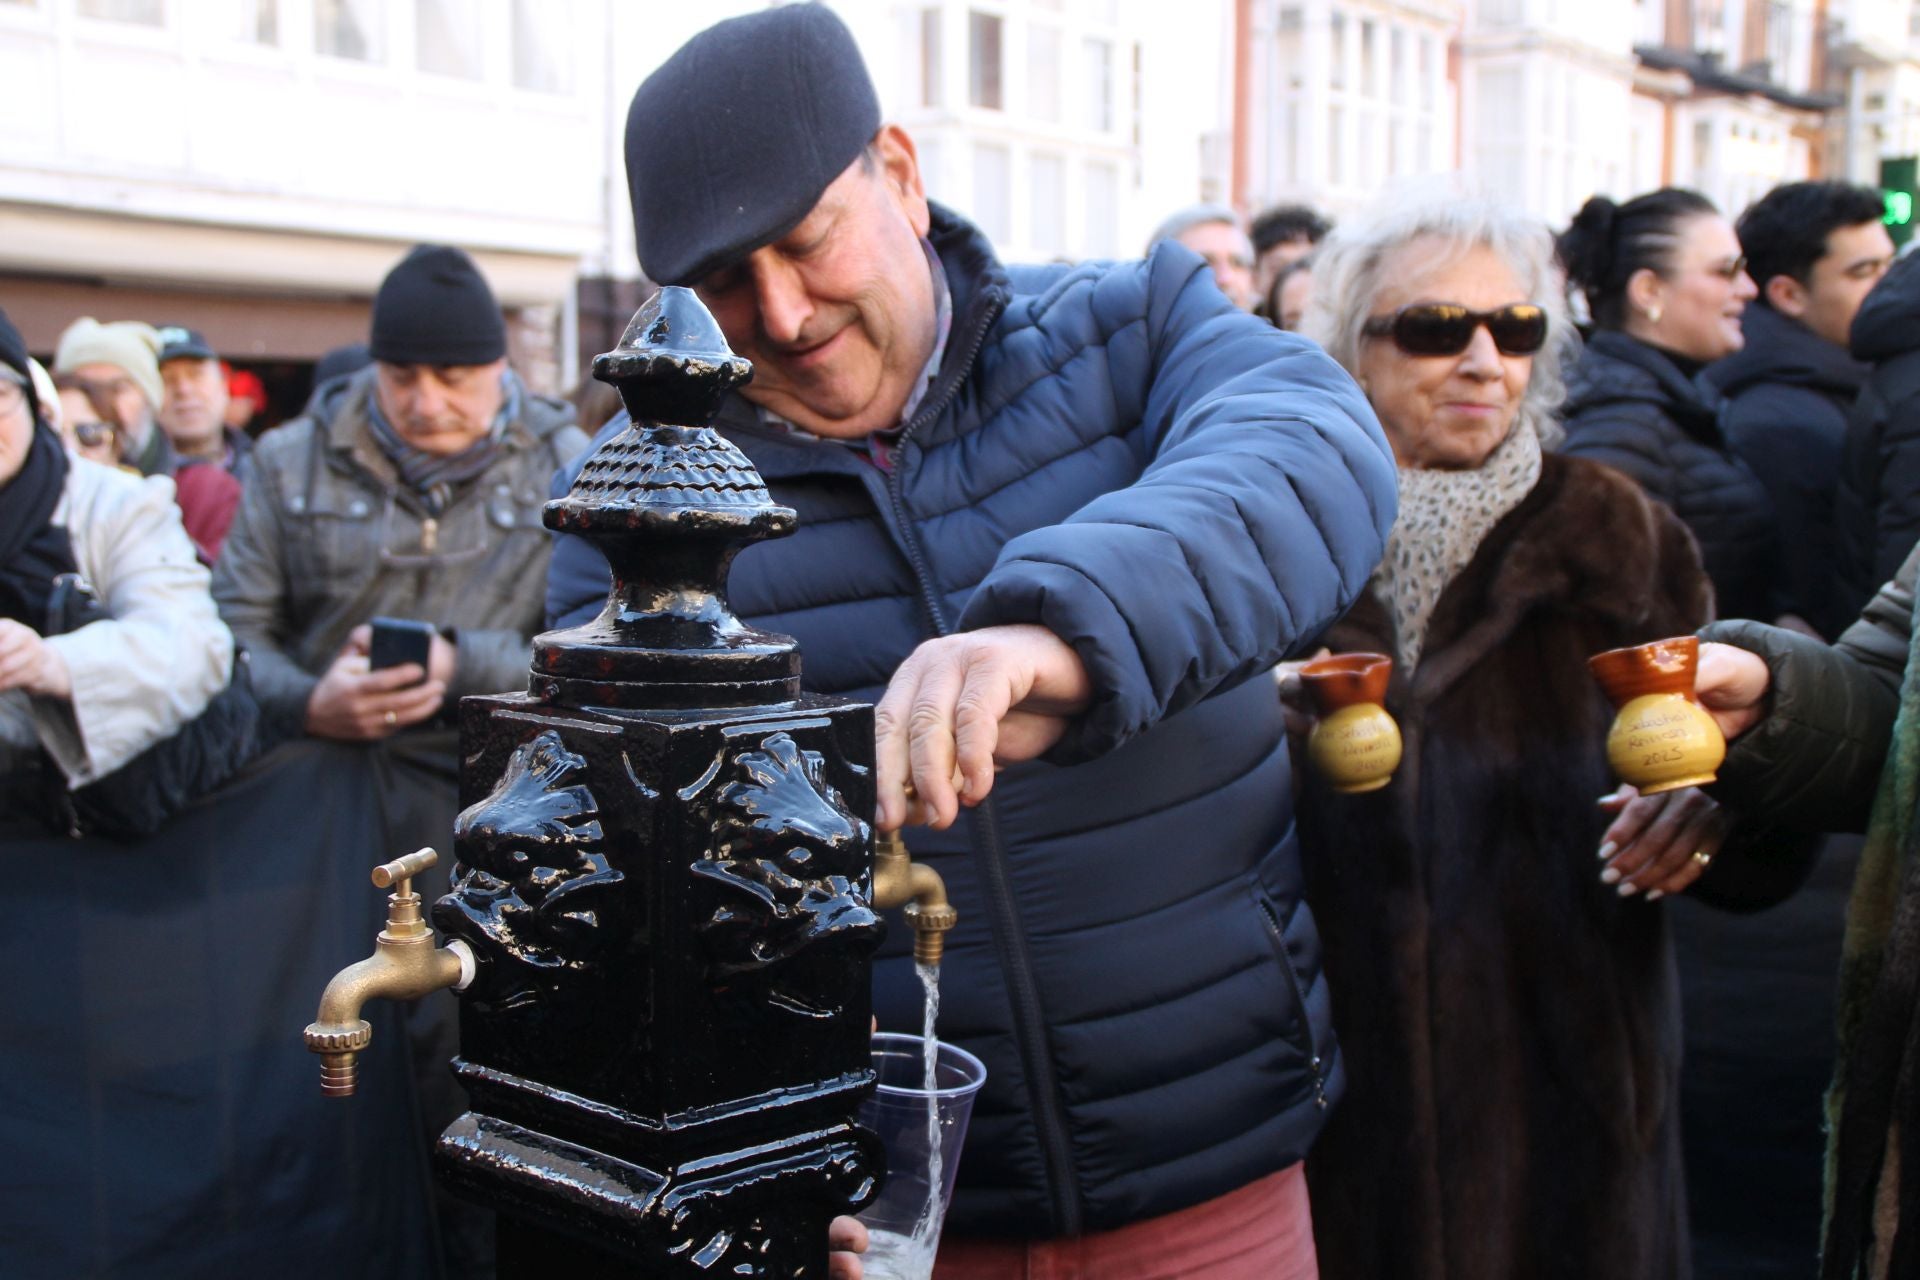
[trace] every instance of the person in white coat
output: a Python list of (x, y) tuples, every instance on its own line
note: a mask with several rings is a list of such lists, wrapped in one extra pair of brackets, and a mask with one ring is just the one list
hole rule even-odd
[[(211, 601), (208, 576), (182, 526), (170, 479), (134, 476), (71, 456), (42, 414), (21, 336), (0, 310), (0, 781), (17, 785), (50, 758), (67, 787), (74, 790), (107, 776), (196, 718), (230, 681), (234, 642)], [(47, 634), (56, 581), (62, 574), (78, 574), (107, 616), (64, 634)]]

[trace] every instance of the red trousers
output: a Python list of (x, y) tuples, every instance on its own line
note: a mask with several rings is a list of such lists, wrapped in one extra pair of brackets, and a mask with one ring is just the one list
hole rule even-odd
[(1319, 1280), (1307, 1187), (1302, 1167), (1296, 1165), (1215, 1199), (1173, 1213), (1088, 1236), (1031, 1242), (958, 1237), (942, 1239), (933, 1280)]

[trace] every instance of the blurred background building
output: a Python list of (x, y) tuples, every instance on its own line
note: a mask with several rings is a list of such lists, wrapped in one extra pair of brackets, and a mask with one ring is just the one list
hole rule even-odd
[[(474, 252), (509, 312), (515, 364), (539, 388), (570, 385), (588, 355), (609, 347), (645, 289), (632, 249), (620, 142), (632, 87), (695, 29), (766, 0), (712, 0), (700, 6), (605, 0), (0, 0), (0, 298), (39, 352), (78, 314), (190, 324), (270, 383), (278, 418), (297, 409), (311, 360), (331, 346), (363, 337), (371, 294), (386, 269), (412, 242), (455, 242)], [(831, 0), (864, 45), (889, 114), (914, 132), (932, 195), (970, 213), (1013, 260), (1131, 255), (1167, 211), (1206, 198), (1252, 210), (1291, 198), (1350, 212), (1396, 181), (1451, 172), (1558, 222), (1595, 190), (1623, 196), (1667, 182), (1697, 186), (1733, 212), (1777, 181), (1812, 175), (1899, 183), (1903, 159), (1920, 153), (1920, 3), (1910, 0), (1023, 0)]]

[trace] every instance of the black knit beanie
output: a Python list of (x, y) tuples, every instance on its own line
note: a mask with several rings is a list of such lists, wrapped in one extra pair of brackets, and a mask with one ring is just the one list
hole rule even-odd
[(40, 415), (40, 406), (34, 386), (28, 351), (23, 337), (1, 308), (0, 311), (0, 363), (19, 373), (32, 421), (38, 422)]
[(631, 103), (625, 134), (626, 164), (639, 260), (648, 277), (661, 284), (687, 285), (783, 236), (804, 218), (827, 188), (862, 152), (882, 124), (878, 98), (858, 47), (844, 22), (820, 3), (784, 5), (720, 22), (695, 35), (641, 84)]
[(477, 365), (490, 363), (506, 355), (506, 329), (494, 295), (468, 254), (451, 246), (421, 245), (412, 249), (384, 278), (374, 302), (369, 346), (372, 359), (392, 364)]

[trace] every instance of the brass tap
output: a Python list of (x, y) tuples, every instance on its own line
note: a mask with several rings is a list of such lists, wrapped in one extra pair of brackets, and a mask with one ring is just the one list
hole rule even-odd
[(464, 989), (474, 975), (475, 958), (464, 942), (456, 939), (443, 948), (434, 946), (434, 935), (422, 916), (420, 896), (412, 891), (411, 878), (437, 864), (437, 852), (426, 847), (374, 869), (371, 878), (377, 888), (395, 887), (389, 898), (387, 926), (377, 936), (374, 954), (336, 973), (322, 995), (316, 1021), (303, 1031), (307, 1049), (322, 1056), (322, 1094), (341, 1098), (355, 1093), (358, 1054), (371, 1043), (371, 1025), (359, 1015), (365, 1003), (373, 998), (416, 999), (443, 988)]
[(887, 909), (903, 906), (906, 920), (915, 931), (914, 958), (920, 964), (937, 967), (943, 956), (944, 936), (957, 922), (957, 911), (950, 905), (942, 877), (927, 864), (914, 862), (897, 830), (876, 837), (874, 857), (873, 903), (876, 908)]

